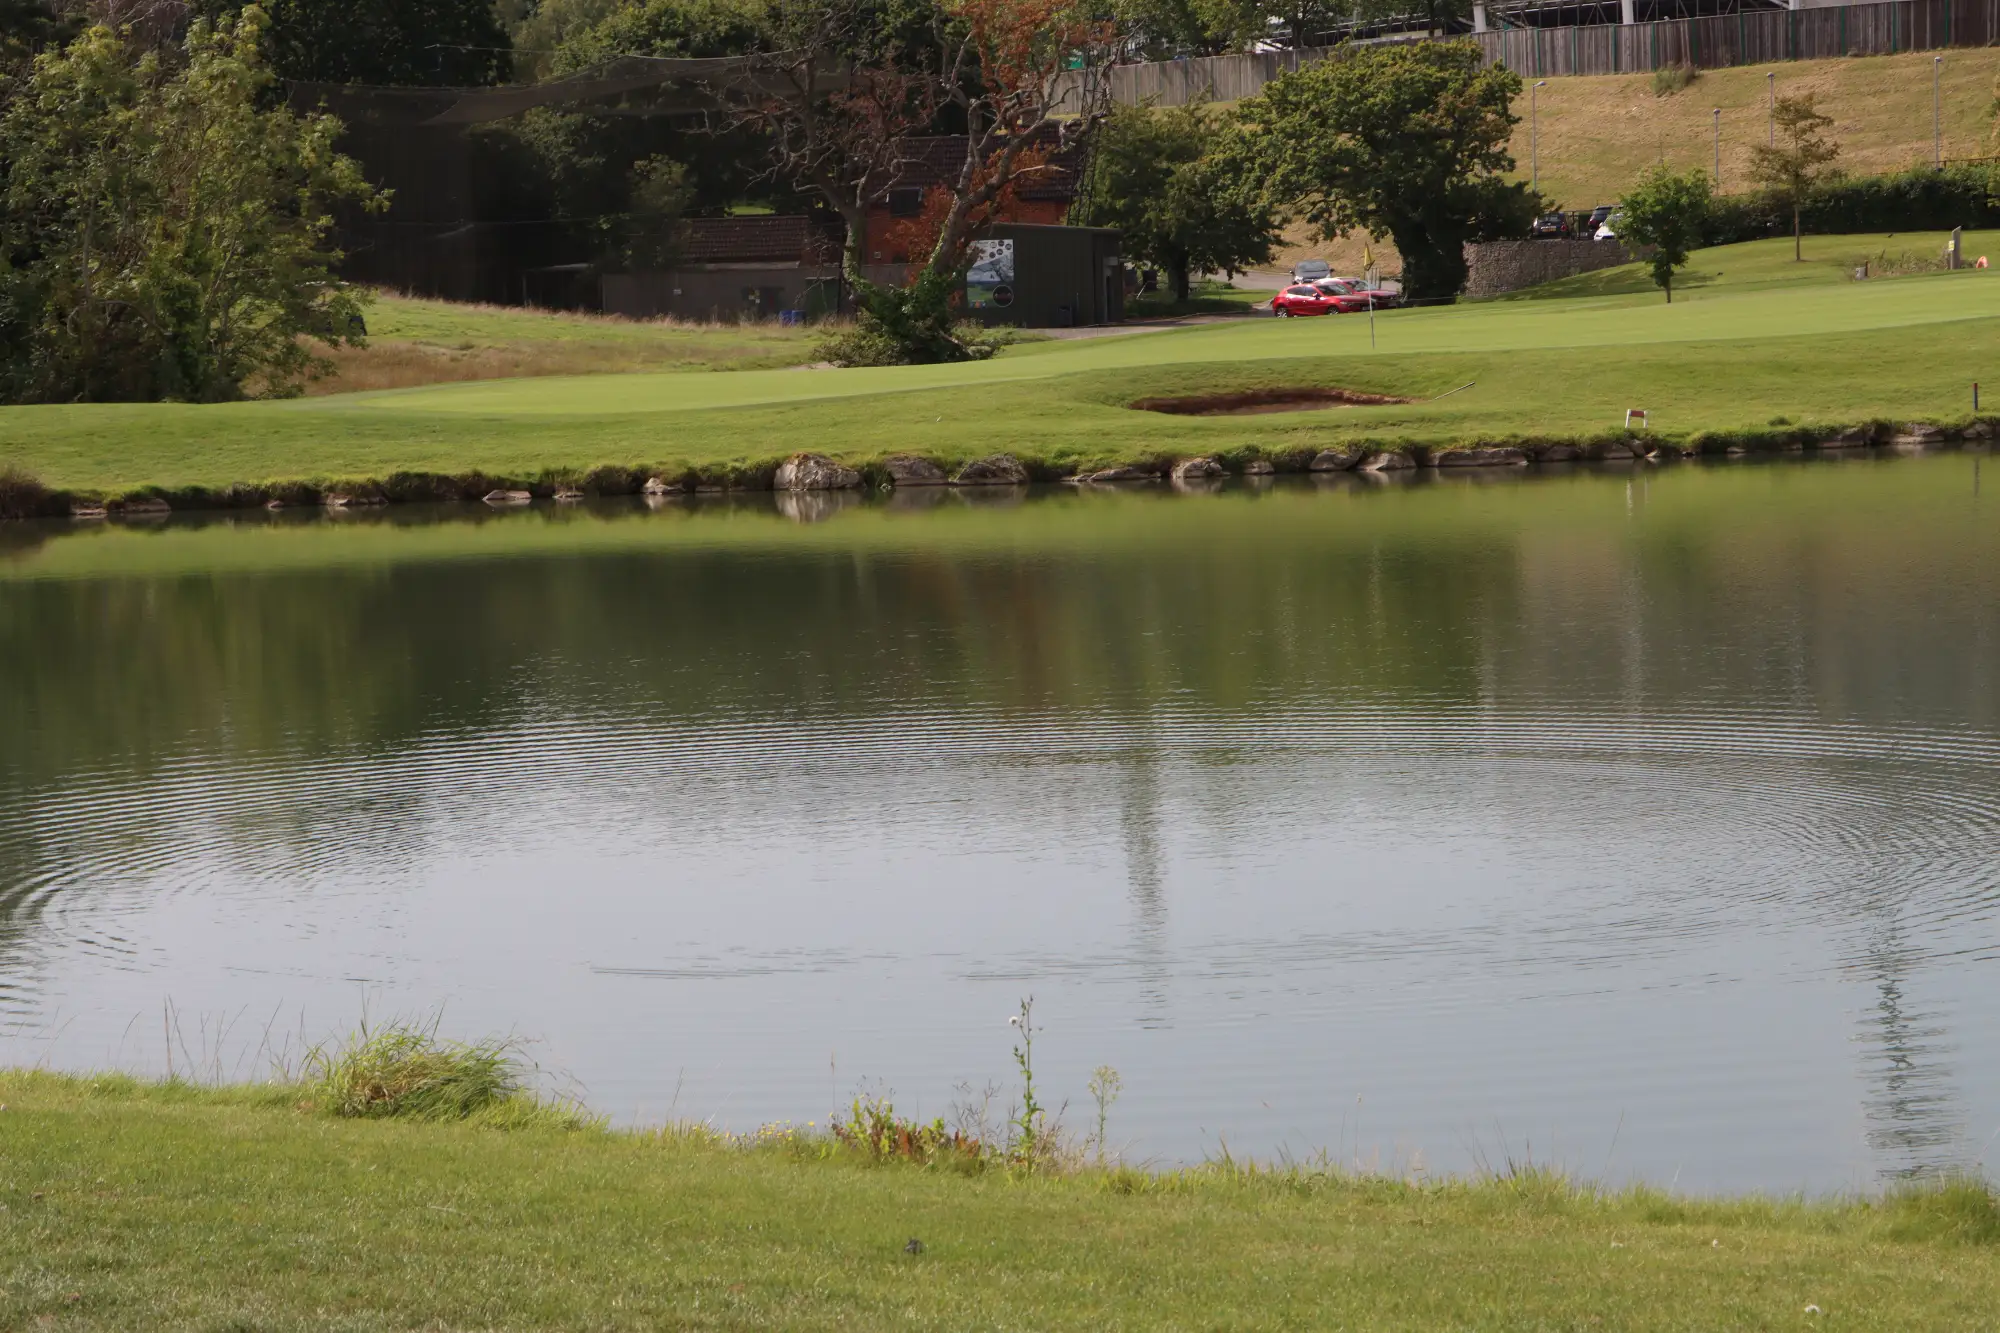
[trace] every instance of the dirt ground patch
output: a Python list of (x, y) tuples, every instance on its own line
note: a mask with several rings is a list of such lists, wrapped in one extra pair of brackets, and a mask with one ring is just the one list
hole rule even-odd
[(1178, 415), (1208, 416), (1257, 414), (1345, 407), (1397, 405), (1416, 400), (1328, 387), (1299, 387), (1255, 390), (1194, 396), (1141, 399), (1131, 404), (1132, 409)]

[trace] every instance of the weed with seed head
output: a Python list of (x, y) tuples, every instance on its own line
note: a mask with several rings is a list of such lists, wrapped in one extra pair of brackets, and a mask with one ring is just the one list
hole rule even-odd
[(1116, 1069), (1108, 1065), (1101, 1065), (1094, 1070), (1088, 1086), (1097, 1110), (1094, 1144), (1097, 1164), (1102, 1168), (1107, 1162), (1107, 1125), (1109, 1108), (1117, 1099), (1122, 1089), (1122, 1078)]

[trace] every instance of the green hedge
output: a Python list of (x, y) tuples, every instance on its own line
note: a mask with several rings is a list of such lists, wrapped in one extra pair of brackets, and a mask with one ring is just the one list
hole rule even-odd
[[(1914, 167), (1892, 175), (1850, 178), (1828, 184), (1808, 197), (1801, 215), (1803, 231), (1820, 234), (1948, 230), (1954, 227), (1979, 228), (2000, 226), (2000, 163), (1953, 164), (1942, 169)], [(1767, 194), (1720, 197), (1714, 202), (1705, 239), (1708, 244), (1726, 244), (1791, 232), (1791, 214), (1781, 199)]]

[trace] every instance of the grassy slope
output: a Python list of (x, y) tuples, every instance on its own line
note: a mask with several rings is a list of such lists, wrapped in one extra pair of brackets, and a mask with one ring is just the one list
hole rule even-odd
[(1085, 1173), (1071, 1178), (977, 1177), (826, 1159), (820, 1146), (723, 1147), (691, 1137), (331, 1121), (296, 1112), (283, 1090), (205, 1091), (0, 1073), (0, 1327), (206, 1329), (547, 1328), (969, 1328), (1768, 1329), (1816, 1326), (1880, 1329), (1984, 1327), (2000, 1295), (2000, 1220), (1983, 1188), (1870, 1203), (1697, 1202), (1643, 1192), (1591, 1195), (1543, 1177), (1425, 1186), (1317, 1175)]
[(809, 331), (766, 324), (694, 325), (504, 307), (473, 306), (384, 295), (369, 309), (370, 345), (360, 349), (337, 349), (330, 354), (337, 373), (311, 387), (314, 395), (435, 383), (555, 374), (756, 368), (799, 364), (811, 358)]
[[(1932, 52), (1906, 55), (1798, 62), (1705, 71), (1691, 87), (1666, 99), (1653, 95), (1651, 74), (1549, 79), (1539, 93), (1539, 181), (1544, 192), (1562, 208), (1583, 209), (1615, 201), (1643, 168), (1663, 159), (1678, 167), (1710, 167), (1714, 160), (1712, 110), (1722, 110), (1722, 190), (1732, 193), (1749, 189), (1750, 148), (1767, 137), (1766, 74), (1774, 72), (1780, 95), (1815, 92), (1822, 110), (1836, 119), (1833, 135), (1843, 146), (1841, 166), (1860, 175), (1887, 172), (1932, 159)], [(1996, 77), (2000, 77), (2000, 48), (1944, 51), (1941, 105), (1945, 157), (1978, 157), (2000, 152), (1991, 111)], [(1326, 256), (1342, 271), (1358, 270), (1362, 236), (1325, 244), (1296, 231), (1278, 259), (1281, 267), (1305, 257)], [(1522, 118), (1510, 145), (1521, 181), (1531, 174), (1529, 103), (1525, 95), (1516, 106)], [(1384, 258), (1387, 271), (1395, 271), (1398, 261)]]
[[(1818, 240), (1812, 264), (1789, 265), (1780, 240), (1700, 254), (1693, 267), (1707, 282), (1669, 308), (1652, 292), (1400, 312), (1379, 318), (1374, 350), (1363, 318), (1232, 322), (1150, 335), (1031, 344), (988, 363), (843, 371), (768, 370), (719, 375), (650, 374), (517, 380), (293, 402), (39, 407), (0, 410), (0, 455), (59, 487), (108, 489), (383, 475), (399, 469), (528, 473), (611, 464), (755, 462), (810, 448), (862, 460), (908, 449), (954, 460), (1005, 449), (1057, 463), (1228, 451), (1315, 448), (1349, 439), (1425, 444), (1613, 433), (1628, 406), (1647, 407), (1664, 432), (1760, 429), (1774, 416), (1832, 425), (1877, 417), (1963, 419), (1973, 379), (1992, 374), (1987, 351), (2000, 327), (2000, 270), (1856, 283), (1841, 276), (1849, 254), (1881, 248), (1882, 237)], [(1327, 382), (1427, 399), (1471, 381), (1478, 386), (1435, 403), (1242, 417), (1187, 418), (1132, 411), (1123, 405), (1143, 395)]]
[[(1567, 208), (1581, 209), (1612, 202), (1643, 168), (1663, 159), (1677, 168), (1713, 166), (1713, 109), (1722, 110), (1721, 189), (1728, 194), (1750, 189), (1750, 149), (1768, 138), (1767, 73), (1775, 73), (1778, 95), (1817, 94), (1819, 109), (1836, 120), (1831, 135), (1842, 144), (1841, 167), (1861, 175), (1888, 172), (1932, 160), (1932, 53), (1800, 62), (1704, 71), (1691, 87), (1665, 98), (1654, 97), (1650, 75), (1553, 78), (1540, 91), (1540, 178), (1543, 191)], [(2000, 76), (2000, 48), (1944, 51), (1941, 103), (1944, 152), (1947, 158), (1983, 157), (1994, 152), (1992, 109), (1996, 76)], [(1525, 118), (1511, 146), (1524, 179), (1530, 162), (1526, 100), (1519, 108)]]

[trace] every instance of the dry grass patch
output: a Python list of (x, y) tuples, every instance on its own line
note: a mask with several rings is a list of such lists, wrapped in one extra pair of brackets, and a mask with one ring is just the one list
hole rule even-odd
[(673, 319), (637, 320), (614, 315), (447, 302), (379, 293), (369, 312), (370, 335), (367, 346), (327, 351), (334, 372), (307, 389), (317, 395), (497, 379), (592, 374), (769, 368), (800, 364), (809, 359), (807, 331), (765, 323), (705, 324)]

